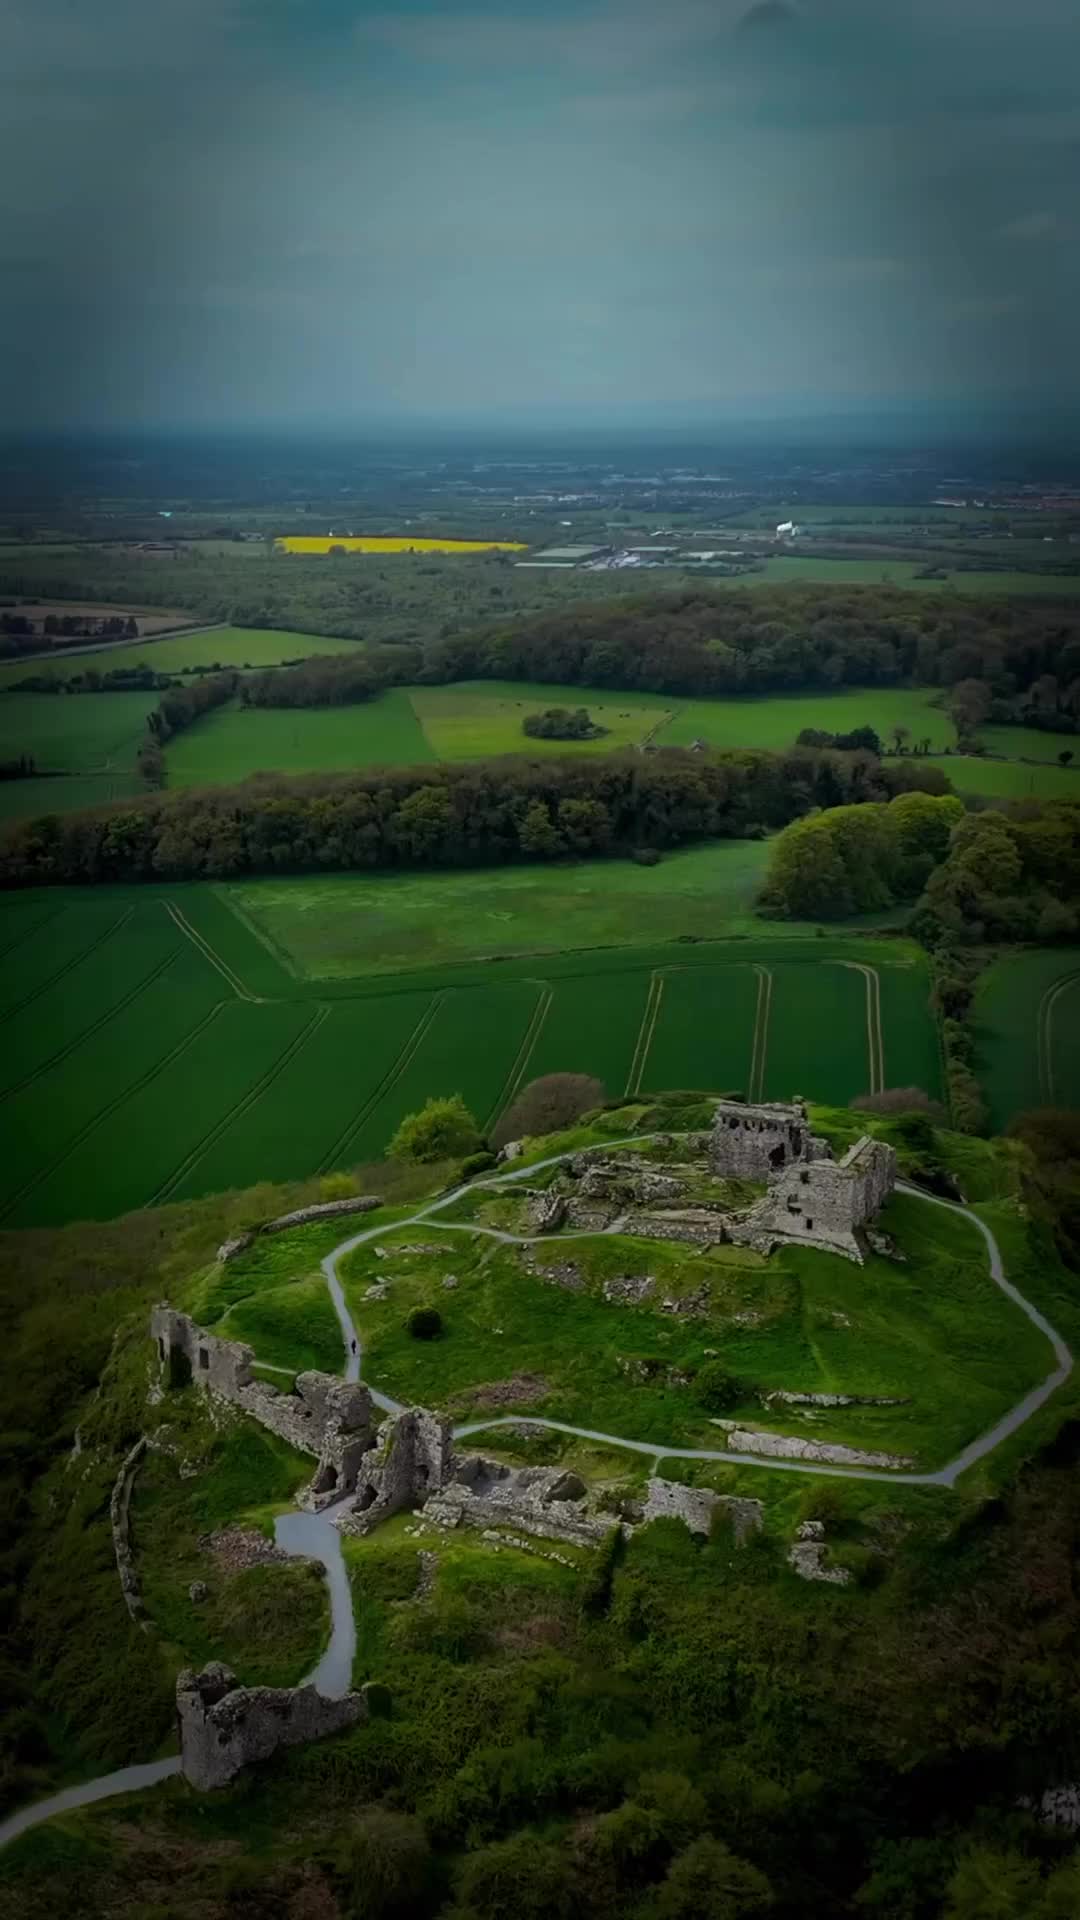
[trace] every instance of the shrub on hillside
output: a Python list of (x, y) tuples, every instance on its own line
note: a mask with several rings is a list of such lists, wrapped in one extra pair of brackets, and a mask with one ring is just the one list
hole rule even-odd
[(570, 1126), (585, 1113), (599, 1107), (605, 1099), (605, 1087), (596, 1077), (574, 1073), (556, 1073), (540, 1077), (527, 1084), (500, 1117), (491, 1133), (491, 1144), (498, 1147), (516, 1139), (558, 1131)]
[(862, 1094), (850, 1102), (851, 1109), (885, 1115), (900, 1114), (927, 1115), (938, 1121), (944, 1121), (944, 1110), (940, 1103), (930, 1098), (924, 1090), (916, 1086), (908, 1086), (884, 1089), (876, 1093)]
[(460, 1171), (462, 1179), (470, 1179), (495, 1167), (497, 1163), (497, 1155), (487, 1150), (483, 1150), (468, 1156), (462, 1163)]
[(660, 863), (662, 858), (661, 852), (657, 848), (651, 847), (637, 847), (632, 850), (632, 860), (641, 867), (653, 867)]
[(444, 1329), (441, 1315), (437, 1309), (432, 1307), (419, 1307), (412, 1310), (405, 1325), (412, 1338), (423, 1340), (438, 1338)]
[(745, 1383), (727, 1369), (720, 1360), (709, 1360), (699, 1369), (694, 1380), (694, 1393), (698, 1403), (711, 1413), (722, 1413), (730, 1410), (746, 1397), (749, 1390)]
[(467, 1156), (482, 1150), (484, 1142), (477, 1123), (458, 1094), (448, 1097), (429, 1099), (421, 1110), (408, 1115), (403, 1119), (388, 1148), (389, 1156), (426, 1163)]
[(349, 1920), (386, 1920), (415, 1913), (429, 1882), (431, 1857), (423, 1824), (415, 1817), (381, 1807), (371, 1807), (359, 1815), (346, 1829), (337, 1843), (334, 1865)]
[(353, 1197), (358, 1191), (353, 1175), (343, 1171), (336, 1171), (323, 1176), (319, 1182), (319, 1199), (324, 1202), (332, 1202)]

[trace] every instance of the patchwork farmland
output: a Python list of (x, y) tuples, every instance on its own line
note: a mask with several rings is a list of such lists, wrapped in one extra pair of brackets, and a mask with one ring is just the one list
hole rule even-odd
[(927, 1006), (927, 979), (916, 950), (899, 941), (760, 938), (543, 955), (418, 972), (317, 981), (291, 974), (212, 886), (22, 894), (0, 907), (1, 1128), (0, 1223), (38, 1227), (80, 1217), (101, 1218), (172, 1199), (354, 1166), (381, 1155), (402, 1116), (432, 1094), (459, 1092), (487, 1126), (519, 1087), (538, 1073), (564, 1069), (596, 1073), (612, 1093), (650, 1094), (677, 1085), (740, 1090), (775, 1099), (797, 1092), (832, 1104), (913, 1077), (940, 1094), (937, 1037)]

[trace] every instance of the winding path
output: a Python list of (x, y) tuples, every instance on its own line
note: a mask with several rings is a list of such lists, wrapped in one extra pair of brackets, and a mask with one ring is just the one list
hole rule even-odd
[[(719, 1449), (687, 1448), (636, 1440), (535, 1415), (501, 1416), (455, 1427), (454, 1439), (463, 1439), (507, 1425), (548, 1429), (648, 1457), (655, 1466), (664, 1458), (702, 1460), (782, 1472), (951, 1488), (965, 1471), (998, 1448), (1042, 1407), (1073, 1370), (1073, 1354), (1047, 1318), (1006, 1278), (996, 1238), (984, 1221), (969, 1207), (944, 1200), (901, 1182), (899, 1190), (970, 1219), (986, 1242), (992, 1281), (1049, 1341), (1057, 1364), (1044, 1380), (988, 1430), (937, 1471), (923, 1474), (831, 1465), (805, 1460), (786, 1460)], [(277, 1517), (274, 1537), (284, 1551), (320, 1561), (326, 1571), (331, 1609), (331, 1634), (328, 1647), (307, 1679), (333, 1698), (349, 1690), (355, 1647), (355, 1623), (339, 1531), (332, 1519), (336, 1506), (316, 1515), (297, 1508)], [(346, 1381), (359, 1381), (363, 1349), (337, 1273), (339, 1261), (355, 1248), (402, 1228), (417, 1226), (484, 1235), (504, 1244), (525, 1245), (598, 1236), (585, 1234), (521, 1236), (503, 1230), (434, 1218), (477, 1187), (500, 1188), (587, 1151), (611, 1150), (611, 1142), (599, 1147), (558, 1154), (487, 1180), (461, 1185), (409, 1217), (356, 1233), (339, 1244), (321, 1263), (343, 1336)], [(0, 1824), (0, 1846), (54, 1816), (123, 1793), (140, 1790), (181, 1772), (180, 1757), (175, 1756), (130, 1767), (72, 1787), (19, 1811)], [(371, 1387), (372, 1401), (386, 1413), (402, 1412), (404, 1404)]]

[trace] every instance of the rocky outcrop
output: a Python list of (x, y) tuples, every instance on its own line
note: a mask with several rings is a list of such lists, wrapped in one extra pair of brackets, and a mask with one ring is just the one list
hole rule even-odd
[(373, 1211), (383, 1203), (378, 1196), (354, 1196), (335, 1201), (314, 1204), (294, 1210), (224, 1242), (217, 1252), (218, 1261), (224, 1264), (248, 1250), (259, 1236), (279, 1233), (294, 1227), (325, 1219)]
[(714, 1418), (710, 1423), (725, 1433), (730, 1451), (767, 1457), (803, 1459), (825, 1464), (872, 1468), (905, 1469), (913, 1464), (910, 1458), (883, 1452), (857, 1450), (841, 1444), (829, 1443), (742, 1427), (736, 1422)]
[(286, 1393), (251, 1376), (256, 1357), (249, 1346), (210, 1335), (186, 1315), (162, 1304), (152, 1311), (151, 1329), (163, 1368), (173, 1370), (182, 1360), (196, 1385), (245, 1412), (299, 1450), (317, 1456), (318, 1463), (312, 1483), (300, 1503), (316, 1510), (350, 1493), (373, 1432), (372, 1402), (367, 1387), (312, 1370), (297, 1375), (294, 1390)]
[(730, 1519), (737, 1544), (743, 1544), (752, 1532), (761, 1530), (763, 1522), (762, 1502), (752, 1498), (719, 1495), (707, 1489), (692, 1488), (656, 1477), (648, 1480), (643, 1518), (646, 1523), (659, 1518), (673, 1518), (682, 1521), (692, 1533), (709, 1535), (715, 1514), (722, 1513)]
[(801, 1524), (796, 1531), (795, 1540), (788, 1552), (788, 1562), (794, 1572), (806, 1580), (842, 1586), (850, 1585), (853, 1577), (848, 1569), (828, 1564), (824, 1522), (810, 1520)]
[(198, 1672), (186, 1668), (179, 1674), (175, 1690), (183, 1773), (194, 1788), (206, 1792), (226, 1785), (247, 1765), (270, 1758), (281, 1747), (309, 1743), (353, 1726), (368, 1718), (368, 1704), (363, 1692), (351, 1692), (338, 1699), (328, 1699), (310, 1685), (292, 1688), (241, 1688), (234, 1674), (221, 1663), (211, 1663)]
[(148, 1443), (146, 1436), (141, 1436), (132, 1447), (123, 1461), (112, 1490), (110, 1501), (110, 1523), (116, 1564), (125, 1605), (131, 1618), (142, 1623), (145, 1613), (130, 1535), (130, 1503), (135, 1475), (146, 1452)]
[(761, 1391), (758, 1396), (763, 1406), (804, 1406), (816, 1408), (839, 1408), (863, 1406), (897, 1406), (910, 1404), (909, 1397), (852, 1395), (833, 1393), (776, 1389)]

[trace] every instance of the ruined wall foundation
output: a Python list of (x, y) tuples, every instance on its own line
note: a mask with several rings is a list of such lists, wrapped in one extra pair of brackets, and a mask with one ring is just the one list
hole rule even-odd
[(226, 1665), (214, 1662), (197, 1672), (186, 1668), (177, 1677), (176, 1700), (183, 1774), (201, 1792), (226, 1786), (245, 1766), (271, 1757), (281, 1747), (307, 1743), (344, 1730), (368, 1719), (368, 1704), (363, 1692), (351, 1692), (338, 1699), (328, 1699), (310, 1685), (292, 1688), (243, 1688)]

